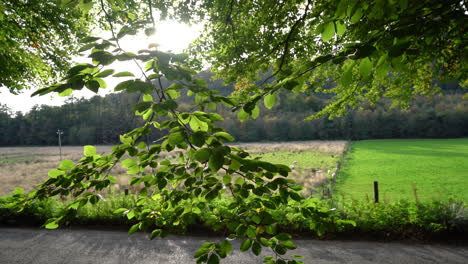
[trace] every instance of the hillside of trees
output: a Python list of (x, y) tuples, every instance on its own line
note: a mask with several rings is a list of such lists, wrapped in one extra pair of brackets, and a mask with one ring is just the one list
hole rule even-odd
[[(306, 122), (302, 121), (308, 116), (318, 111), (330, 101), (330, 94), (303, 94), (299, 96), (287, 91), (278, 94), (276, 106), (270, 110), (261, 107), (260, 116), (256, 119), (251, 118), (242, 122), (227, 108), (216, 109), (226, 119), (219, 124), (224, 127), (240, 142), (257, 141), (331, 140), (336, 139), (358, 140), (365, 139), (400, 138), (452, 138), (468, 136), (468, 101), (463, 98), (463, 91), (456, 85), (444, 85), (442, 94), (434, 97), (416, 97), (407, 110), (392, 108), (390, 100), (380, 100), (376, 106), (367, 105), (357, 110), (350, 110), (347, 115), (334, 119), (322, 118)], [(116, 93), (103, 96), (95, 96), (89, 99), (78, 99), (71, 97), (63, 106), (36, 106), (26, 114), (12, 112), (4, 105), (0, 105), (0, 146), (31, 145), (57, 145), (57, 129), (64, 130), (63, 144), (68, 145), (99, 144), (112, 144), (118, 142), (120, 134), (127, 132), (143, 121), (134, 115), (132, 107), (139, 99), (136, 94)], [(208, 81), (208, 87), (219, 90), (220, 94), (227, 95), (234, 90), (232, 86), (223, 86), (221, 81)], [(183, 109), (190, 109), (186, 95), (178, 99)], [(154, 133), (149, 140), (155, 140), (165, 135)], [(198, 77), (209, 80), (210, 75), (206, 74)]]

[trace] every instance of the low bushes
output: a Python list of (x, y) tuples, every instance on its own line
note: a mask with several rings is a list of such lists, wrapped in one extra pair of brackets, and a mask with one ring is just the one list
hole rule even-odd
[[(265, 234), (272, 228), (289, 232), (308, 237), (344, 237), (348, 236), (374, 238), (409, 239), (429, 239), (440, 236), (464, 237), (468, 230), (468, 211), (463, 202), (451, 201), (435, 201), (420, 203), (404, 200), (396, 202), (374, 203), (363, 201), (343, 201), (321, 200), (314, 198), (309, 198), (300, 202), (290, 201), (288, 207), (279, 207), (271, 211), (271, 225), (265, 226)], [(69, 225), (94, 225), (118, 227), (128, 227), (139, 220), (129, 212), (136, 210), (157, 211), (155, 222), (157, 226), (171, 232), (180, 233), (215, 232), (223, 234), (231, 228), (224, 223), (243, 218), (229, 209), (229, 200), (225, 198), (218, 198), (207, 204), (205, 208), (191, 208), (193, 218), (189, 226), (179, 226), (169, 223), (171, 216), (177, 213), (168, 208), (161, 208), (157, 199), (143, 198), (132, 195), (113, 194), (103, 198), (94, 205), (89, 204), (78, 210), (74, 216), (67, 219)], [(33, 201), (20, 213), (11, 208), (15, 200), (14, 196), (0, 197), (0, 224), (41, 225), (49, 218), (57, 217), (67, 205), (66, 201), (55, 198), (39, 201)], [(145, 208), (140, 208), (138, 204), (144, 204)]]

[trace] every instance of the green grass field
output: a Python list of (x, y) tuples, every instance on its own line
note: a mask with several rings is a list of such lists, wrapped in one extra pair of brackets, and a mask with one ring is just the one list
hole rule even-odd
[(381, 200), (415, 199), (413, 185), (416, 189), (418, 200), (446, 199), (451, 198), (468, 201), (468, 138), (464, 139), (430, 139), (400, 140), (370, 140), (353, 142), (344, 164), (337, 178), (335, 189), (335, 196), (347, 198), (360, 199), (373, 198), (373, 181), (378, 180)]

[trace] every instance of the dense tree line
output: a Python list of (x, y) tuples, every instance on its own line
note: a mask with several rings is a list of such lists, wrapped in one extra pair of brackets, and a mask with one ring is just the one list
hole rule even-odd
[(382, 100), (375, 106), (368, 105), (358, 110), (351, 111), (345, 116), (331, 120), (327, 118), (316, 119), (308, 122), (303, 122), (304, 118), (310, 115), (310, 111), (305, 110), (326, 102), (328, 100), (313, 96), (297, 99), (283, 98), (283, 102), (291, 101), (295, 103), (282, 103), (275, 111), (269, 112), (257, 119), (240, 122), (234, 119), (225, 120), (225, 125), (232, 135), (241, 141), (259, 141), (263, 140), (272, 141), (309, 140), (319, 139), (321, 140), (342, 139), (356, 140), (367, 139), (400, 138), (445, 138), (464, 137), (468, 136), (468, 103), (462, 99), (462, 95), (444, 95), (431, 98), (416, 98), (410, 108), (406, 110), (390, 107), (391, 103), (387, 100)]
[[(225, 117), (222, 125), (239, 141), (278, 141), (346, 139), (356, 140), (363, 139), (394, 138), (451, 138), (468, 136), (468, 102), (457, 87), (448, 87), (444, 94), (433, 97), (416, 97), (408, 109), (392, 108), (390, 100), (381, 100), (375, 105), (364, 105), (360, 110), (352, 110), (345, 116), (333, 119), (322, 118), (306, 122), (302, 120), (320, 109), (329, 101), (329, 96), (313, 94), (297, 96), (293, 93), (287, 92), (280, 93), (277, 97), (277, 106), (270, 110), (260, 108), (260, 117), (240, 122), (230, 108), (217, 109), (216, 111)], [(63, 143), (69, 145), (98, 144), (110, 144), (118, 142), (119, 135), (128, 131), (140, 122), (141, 118), (133, 116), (132, 106), (140, 99), (137, 95), (121, 94), (109, 94), (104, 97), (96, 96), (90, 99), (77, 99), (72, 97), (62, 106), (36, 106), (26, 114), (12, 112), (5, 106), (0, 106), (0, 145), (52, 145), (57, 144), (56, 130), (61, 128), (64, 132)], [(191, 108), (186, 102), (187, 97), (181, 96), (180, 101), (183, 108)], [(220, 93), (229, 93), (234, 89), (229, 86), (221, 88)], [(154, 134), (147, 140), (156, 140), (164, 134)], [(221, 83), (210, 82), (209, 86), (219, 85)]]

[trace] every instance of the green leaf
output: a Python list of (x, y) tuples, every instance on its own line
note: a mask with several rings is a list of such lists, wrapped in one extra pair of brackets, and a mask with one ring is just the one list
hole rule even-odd
[(83, 13), (88, 14), (89, 12), (92, 8), (94, 4), (93, 1), (80, 1), (78, 5), (78, 6), (82, 11)]
[(252, 113), (251, 115), (253, 119), (255, 119), (259, 116), (260, 112), (260, 110), (258, 106), (259, 105), (255, 105), (254, 110), (253, 108)]
[(275, 238), (279, 240), (287, 240), (291, 239), (291, 235), (286, 233), (281, 233), (275, 236)]
[(107, 86), (106, 82), (102, 79), (100, 78), (93, 78), (92, 81), (94, 81), (98, 83), (100, 88), (106, 88)]
[(288, 240), (281, 242), (281, 245), (286, 248), (289, 249), (296, 249), (297, 247), (291, 240)]
[(89, 55), (89, 58), (90, 56), (93, 60), (93, 61), (105, 66), (106, 65), (108, 65), (115, 61), (116, 58), (110, 53), (106, 51), (98, 50)]
[(264, 97), (264, 104), (267, 109), (270, 109), (275, 105), (276, 101), (276, 95), (274, 94), (269, 94)]
[(194, 255), (195, 258), (198, 258), (202, 256), (206, 255), (215, 249), (215, 247), (214, 243), (210, 242), (205, 242), (200, 246), (198, 250)]
[(101, 72), (100, 72), (96, 75), (94, 76), (97, 77), (101, 78), (106, 77), (114, 73), (115, 71), (112, 69), (108, 69), (106, 70), (105, 70)]
[(136, 111), (140, 112), (141, 113), (148, 109), (152, 107), (153, 103), (151, 102), (140, 102), (135, 105), (134, 105), (133, 109)]
[(261, 223), (261, 219), (258, 215), (254, 215), (252, 218), (252, 221), (257, 224), (257, 225)]
[(224, 240), (220, 245), (220, 249), (226, 254), (224, 255), (229, 255), (232, 251), (232, 245), (228, 240)]
[(177, 90), (172, 89), (168, 89), (165, 91), (168, 96), (172, 99), (176, 99), (180, 97), (181, 95), (179, 91)]
[(61, 97), (65, 97), (71, 95), (73, 91), (73, 89), (69, 88), (59, 93), (60, 98)]
[(211, 153), (209, 149), (205, 148), (200, 148), (202, 149), (197, 150), (194, 157), (195, 157), (196, 160), (202, 163), (204, 163), (209, 160), (210, 156)]
[(123, 37), (128, 34), (130, 35), (134, 35), (136, 34), (136, 30), (135, 28), (131, 28), (128, 26), (123, 26), (117, 34), (117, 38), (119, 38), (119, 39)]
[(270, 246), (270, 241), (267, 239), (263, 237), (260, 237), (260, 242), (263, 246), (268, 247)]
[(335, 25), (333, 21), (330, 21), (324, 25), (324, 29), (321, 35), (323, 41), (326, 42), (330, 41), (334, 35), (335, 33)]
[(225, 132), (217, 132), (212, 135), (218, 138), (225, 139), (223, 140), (228, 141), (230, 142), (234, 141), (234, 138), (229, 134)]
[(92, 157), (92, 156), (96, 155), (97, 152), (95, 147), (90, 145), (86, 145), (85, 147), (84, 145), (84, 155), (88, 157)]
[(195, 131), (195, 132), (200, 131), (204, 131), (204, 132), (208, 131), (209, 126), (208, 125), (206, 122), (202, 121), (199, 119), (194, 115), (192, 115), (190, 119), (189, 126), (190, 124), (191, 129)]
[(120, 135), (119, 137), (120, 141), (124, 144), (129, 144), (129, 145), (133, 144), (133, 139), (130, 137), (124, 135)]
[(336, 31), (337, 35), (341, 36), (345, 33), (346, 29), (346, 25), (344, 24), (340, 21), (339, 20), (336, 24)]
[(98, 91), (100, 87), (100, 85), (98, 81), (94, 80), (90, 80), (85, 84), (88, 89), (95, 93), (98, 93)]
[(157, 229), (153, 230), (151, 234), (150, 239), (151, 240), (157, 237), (158, 236), (160, 236), (162, 231), (161, 229)]
[(223, 166), (224, 162), (224, 155), (223, 153), (218, 151), (214, 151), (214, 153), (210, 156), (209, 163), (209, 168), (214, 172), (216, 172)]
[(53, 221), (45, 225), (45, 228), (48, 229), (55, 229), (59, 227), (58, 223), (55, 221)]
[(290, 192), (289, 194), (290, 198), (296, 201), (300, 201), (304, 198), (298, 193), (294, 192)]
[(205, 142), (205, 136), (203, 132), (199, 131), (200, 132), (196, 132), (190, 135), (189, 139), (190, 143), (191, 143), (196, 146), (199, 147), (203, 146)]
[(107, 178), (110, 182), (115, 184), (116, 182), (117, 184), (117, 179), (113, 176), (108, 176)]
[(230, 184), (232, 179), (231, 180), (231, 176), (227, 174), (226, 173), (223, 177), (223, 183), (224, 185), (228, 185)]
[(88, 36), (84, 38), (79, 41), (81, 43), (95, 42), (96, 41), (101, 39), (100, 37), (96, 37)]
[(135, 212), (132, 210), (130, 210), (126, 215), (129, 220), (130, 220), (135, 217)]
[(352, 67), (351, 67), (343, 73), (340, 79), (340, 83), (345, 87), (347, 87), (352, 84), (353, 78), (353, 74)]
[(153, 98), (151, 94), (144, 94), (143, 97), (143, 101), (146, 102), (153, 102)]
[(74, 165), (73, 161), (69, 160), (62, 160), (60, 165), (59, 168), (60, 169), (64, 171), (69, 170), (71, 170), (72, 169)]
[(252, 247), (252, 252), (257, 256), (259, 256), (262, 250), (262, 249), (261, 245), (257, 242), (255, 242), (257, 241), (253, 242)]
[(120, 208), (118, 209), (117, 209), (112, 213), (117, 214), (122, 214), (127, 211), (129, 210), (126, 208)]
[(238, 115), (237, 116), (240, 121), (242, 121), (248, 118), (249, 116), (249, 114), (242, 109), (238, 112)]
[(184, 142), (185, 142), (185, 137), (183, 133), (181, 132), (175, 132), (170, 134), (168, 139), (170, 144), (174, 145), (178, 145)]
[(145, 142), (144, 141), (140, 141), (137, 146), (137, 147), (141, 149), (145, 149), (147, 146)]
[(134, 80), (129, 80), (119, 83), (114, 89), (114, 91), (120, 91), (125, 90), (130, 93), (139, 92), (146, 94), (150, 93), (154, 90), (154, 86), (150, 83), (141, 81), (142, 80), (136, 79)]
[(82, 46), (78, 51), (81, 52), (88, 50), (96, 46), (98, 44), (94, 42), (93, 43), (89, 43)]
[(123, 71), (125, 72), (120, 72), (113, 75), (113, 77), (134, 77), (136, 76), (132, 73), (128, 71)]
[(15, 187), (14, 192), (13, 190), (13, 194), (18, 195), (24, 194), (24, 189), (19, 187)]
[(128, 234), (130, 235), (134, 233), (139, 229), (140, 223), (136, 223), (138, 224), (135, 224), (129, 229)]
[(385, 78), (389, 73), (389, 64), (386, 62), (384, 62), (376, 68), (376, 76), (379, 78)]
[(252, 239), (255, 239), (256, 235), (256, 230), (255, 226), (251, 225), (249, 225), (246, 231), (247, 236)]
[(207, 264), (216, 264), (220, 263), (219, 257), (216, 254), (212, 253), (209, 258), (207, 262)]
[(359, 67), (360, 72), (363, 77), (367, 79), (369, 76), (370, 78), (372, 67), (372, 63), (369, 58), (365, 58), (361, 60)]
[(156, 30), (154, 27), (149, 27), (151, 28), (146, 28), (145, 31), (146, 36), (150, 36), (155, 34)]
[[(283, 255), (287, 252), (287, 249), (284, 247), (280, 245), (277, 245), (274, 249), (278, 254)], [(282, 262), (285, 263), (287, 262)]]
[(252, 244), (252, 240), (248, 239), (244, 240), (241, 244), (240, 249), (241, 252), (245, 252), (245, 251), (249, 250)]
[(363, 16), (363, 12), (361, 8), (358, 8), (354, 13), (351, 18), (351, 22), (353, 23), (357, 23), (361, 18)]
[(127, 159), (123, 161), (122, 161), (121, 165), (123, 166), (121, 167), (127, 168), (127, 169), (132, 167), (137, 166), (137, 162), (134, 160), (130, 158), (128, 159)]

